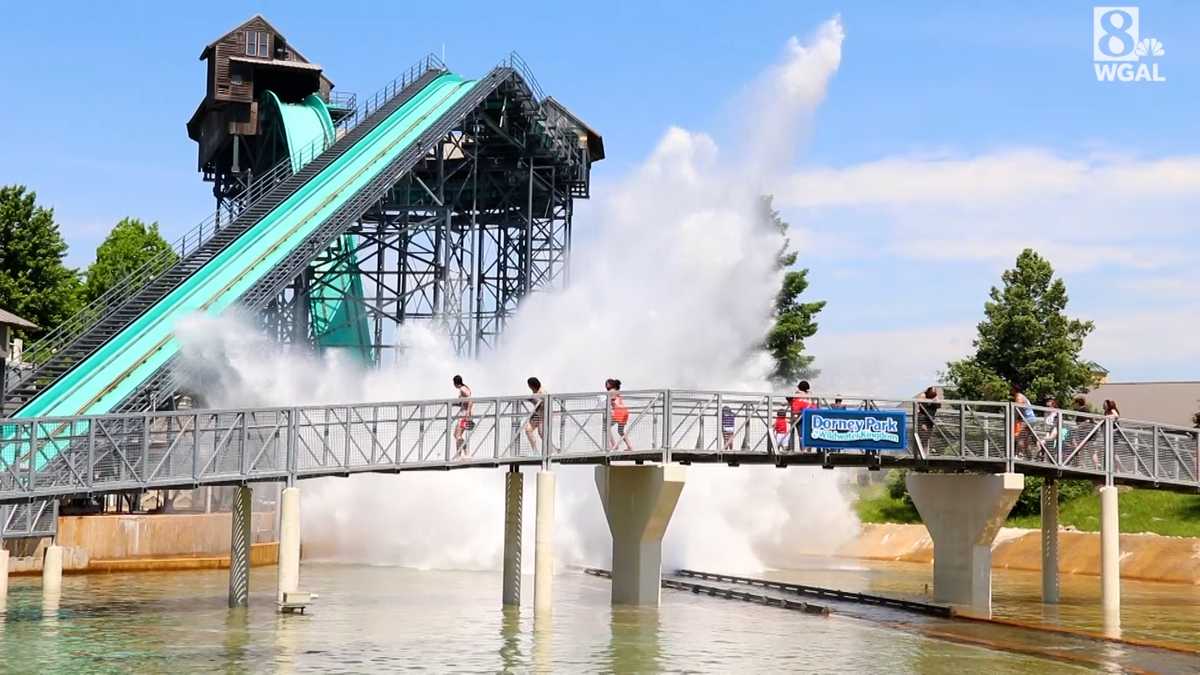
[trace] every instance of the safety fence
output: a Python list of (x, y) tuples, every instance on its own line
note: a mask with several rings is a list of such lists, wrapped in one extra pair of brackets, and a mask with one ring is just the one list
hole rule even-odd
[[(604, 392), (228, 410), (192, 410), (79, 417), (0, 420), (0, 504), (72, 495), (259, 481), (292, 481), (306, 477), (482, 465), (638, 460), (712, 462), (838, 463), (854, 451), (827, 452), (803, 447), (791, 395), (689, 390), (623, 391), (619, 400)], [(835, 400), (812, 398), (811, 404), (825, 409), (901, 411), (907, 418), (908, 449), (891, 459), (910, 466), (958, 470), (1028, 470), (1114, 482), (1200, 488), (1200, 437), (1197, 430), (1003, 402), (934, 401), (847, 397)], [(780, 416), (788, 420), (785, 434), (775, 428)]]

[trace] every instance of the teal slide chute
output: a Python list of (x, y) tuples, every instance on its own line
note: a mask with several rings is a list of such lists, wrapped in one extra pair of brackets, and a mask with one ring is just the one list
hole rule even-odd
[[(320, 348), (336, 348), (348, 351), (366, 364), (373, 360), (371, 335), (363, 301), (363, 285), (354, 260), (358, 237), (352, 234), (345, 234), (338, 238), (324, 255), (310, 266), (308, 309), (313, 340)], [(334, 139), (335, 130), (327, 105), (313, 93), (298, 104), (282, 103), (272, 91), (266, 91), (263, 97), (264, 112), (276, 116), (295, 172), (314, 157), (316, 149), (331, 144)]]
[[(328, 219), (420, 139), (424, 133), (464, 98), (476, 84), (450, 72), (437, 76), (228, 245), (194, 273), (18, 411), (16, 418), (101, 414), (112, 410), (180, 350), (173, 331), (178, 320), (199, 311), (214, 316), (225, 311), (295, 250)], [(52, 452), (38, 452), (33, 461), (38, 469), (52, 458)], [(329, 271), (339, 272), (336, 264)]]

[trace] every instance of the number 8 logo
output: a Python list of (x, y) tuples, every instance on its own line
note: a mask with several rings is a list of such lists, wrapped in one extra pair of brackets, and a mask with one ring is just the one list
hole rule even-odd
[[(1131, 53), (1135, 46), (1135, 39), (1131, 36), (1130, 31), (1134, 24), (1134, 20), (1131, 14), (1123, 9), (1113, 9), (1101, 15), (1099, 23), (1103, 33), (1097, 43), (1097, 47), (1101, 53), (1110, 58), (1118, 58), (1123, 57)], [(1120, 41), (1120, 49), (1116, 51), (1112, 50), (1113, 39)]]

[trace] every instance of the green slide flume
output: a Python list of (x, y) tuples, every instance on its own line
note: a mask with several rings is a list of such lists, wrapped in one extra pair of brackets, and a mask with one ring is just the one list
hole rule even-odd
[[(107, 413), (179, 351), (173, 332), (179, 320), (198, 311), (216, 316), (235, 304), (244, 293), (281, 262), (343, 204), (351, 199), (470, 91), (475, 82), (447, 72), (429, 84), (224, 249), (220, 253), (77, 366), (38, 395), (15, 415), (23, 418)], [(51, 458), (38, 455), (38, 468)], [(297, 115), (314, 115), (294, 110)], [(335, 267), (328, 272), (340, 274)]]

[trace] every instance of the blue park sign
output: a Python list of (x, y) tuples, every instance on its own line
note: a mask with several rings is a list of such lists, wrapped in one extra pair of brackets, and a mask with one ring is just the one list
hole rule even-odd
[(802, 430), (803, 446), (809, 448), (840, 449), (859, 449), (885, 451), (906, 451), (908, 446), (907, 427), (907, 415), (901, 411), (855, 410), (820, 408), (810, 408), (803, 411)]

